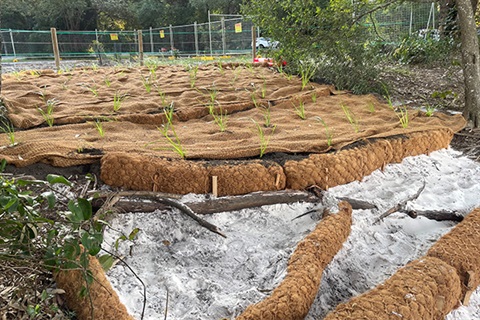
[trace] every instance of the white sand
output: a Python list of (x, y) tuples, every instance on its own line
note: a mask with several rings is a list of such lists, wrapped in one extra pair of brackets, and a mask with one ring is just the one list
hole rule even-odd
[[(221, 228), (229, 238), (224, 239), (200, 227), (177, 211), (139, 214), (119, 214), (112, 222), (112, 228), (128, 233), (135, 227), (142, 229), (134, 243), (123, 242), (118, 251), (147, 285), (147, 307), (145, 319), (163, 319), (166, 303), (167, 289), (169, 294), (168, 319), (233, 319), (247, 306), (264, 298), (284, 278), (286, 263), (296, 244), (314, 228), (319, 219), (314, 213), (291, 222), (294, 217), (310, 209), (306, 204), (297, 203), (292, 205), (277, 205), (233, 212), (215, 214), (204, 218)], [(408, 262), (422, 256), (435, 241), (455, 225), (451, 222), (437, 222), (421, 217), (414, 219), (399, 213), (393, 214), (378, 224), (373, 224), (381, 213), (415, 193), (425, 182), (426, 186), (418, 199), (409, 203), (409, 208), (420, 210), (457, 210), (465, 215), (480, 204), (480, 165), (449, 149), (435, 152), (429, 156), (409, 157), (400, 164), (388, 165), (383, 172), (377, 170), (362, 181), (329, 189), (329, 195), (346, 196), (376, 203), (380, 210), (355, 210), (351, 235), (342, 249), (327, 268), (316, 300), (307, 319), (321, 319), (338, 304), (379, 284)], [(129, 310), (140, 320), (143, 297), (141, 285), (123, 265), (119, 264), (107, 274)], [(461, 307), (448, 315), (447, 320), (467, 320), (480, 319), (480, 289), (473, 294), (469, 307)], [(120, 235), (109, 229), (106, 234), (107, 242), (113, 243)], [(189, 195), (189, 200), (202, 197)]]

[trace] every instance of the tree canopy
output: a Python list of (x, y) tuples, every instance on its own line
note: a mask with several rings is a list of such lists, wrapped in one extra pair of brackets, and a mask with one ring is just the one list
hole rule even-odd
[(231, 14), (238, 14), (242, 0), (215, 0), (211, 1), (203, 0), (2, 0), (2, 9), (0, 13), (3, 28), (34, 30), (44, 30), (53, 27), (62, 30), (92, 30), (97, 28), (103, 30), (136, 29), (170, 25), (177, 25), (190, 24), (194, 22), (207, 22), (209, 9), (212, 13)]

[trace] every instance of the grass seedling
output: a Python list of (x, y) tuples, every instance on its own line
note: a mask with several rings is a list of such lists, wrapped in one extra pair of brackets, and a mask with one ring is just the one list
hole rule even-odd
[(397, 113), (396, 113), (399, 119), (399, 121), (401, 125), (404, 129), (408, 128), (409, 123), (408, 110), (406, 107), (402, 107), (404, 108), (399, 108), (399, 112)]
[(47, 90), (43, 89), (39, 92), (38, 93), (42, 101), (46, 104), (47, 102), (47, 96), (46, 91)]
[(0, 124), (0, 130), (6, 134), (9, 142), (12, 147), (15, 143), (15, 133), (14, 126), (7, 120), (2, 120)]
[(342, 104), (341, 106), (347, 119), (354, 129), (356, 134), (359, 130), (359, 126), (358, 121), (354, 113), (350, 110), (348, 106)]
[(98, 97), (98, 89), (96, 85), (95, 84), (90, 87), (87, 87), (87, 88), (91, 93), (92, 91), (92, 93), (94, 97)]
[(150, 76), (144, 77), (146, 76), (141, 75), (143, 85), (146, 90), (147, 93), (150, 93), (153, 83), (152, 78)]
[(198, 65), (193, 65), (195, 66), (191, 66), (189, 70), (190, 82), (191, 89), (195, 87), (195, 83), (197, 79)]
[(370, 102), (367, 107), (368, 107), (369, 112), (371, 113), (375, 113), (375, 107), (373, 103), (371, 102)]
[(302, 100), (301, 102), (300, 100), (298, 108), (294, 103), (295, 112), (302, 120), (306, 120), (305, 108), (305, 104)]
[(111, 86), (111, 80), (107, 77), (105, 77), (104, 80), (106, 86), (109, 87)]
[(435, 107), (431, 106), (432, 105), (427, 105), (426, 108), (425, 114), (427, 117), (431, 117), (433, 114), (435, 110)]
[(217, 91), (214, 87), (213, 89), (208, 90), (209, 100), (209, 109), (213, 108), (215, 104), (218, 92)]
[[(171, 106), (167, 111), (167, 108), (164, 109), (164, 113), (167, 121), (163, 126), (157, 128), (162, 134), (166, 139), (170, 146), (170, 150), (178, 154), (182, 159), (186, 159), (186, 153), (176, 132), (172, 121), (173, 119), (173, 102)], [(173, 139), (168, 132), (171, 131), (173, 135)]]
[(227, 115), (227, 111), (224, 112), (222, 108), (220, 107), (218, 108), (218, 112), (214, 107), (213, 105), (210, 105), (209, 110), (210, 115), (212, 116), (215, 122), (219, 127), (220, 128), (220, 132), (224, 132), (226, 130), (228, 117)]
[(159, 87), (157, 91), (160, 97), (161, 101), (161, 104), (164, 108), (166, 105), (166, 95), (164, 91), (160, 88)]
[(38, 110), (41, 114), (45, 121), (49, 127), (52, 127), (54, 122), (53, 112), (54, 110), (54, 106), (59, 102), (55, 99), (49, 99), (46, 103), (46, 110), (45, 112), (42, 108), (38, 108)]
[(93, 63), (92, 66), (92, 70), (96, 72), (97, 70), (98, 72), (98, 68), (99, 68), (97, 64)]
[(332, 145), (333, 139), (333, 134), (332, 132), (326, 123), (322, 118), (317, 116), (316, 119), (317, 120), (324, 126), (327, 139), (327, 145), (330, 147)]
[(255, 107), (258, 107), (259, 105), (257, 100), (256, 93), (257, 92), (253, 91), (251, 92), (250, 93), (251, 99)]
[(231, 81), (232, 86), (235, 85), (236, 82), (242, 69), (243, 68), (238, 67), (234, 69), (233, 73), (233, 77)]
[(301, 78), (301, 84), (302, 82), (301, 90), (303, 90), (309, 83), (315, 74), (317, 70), (317, 65), (312, 62), (310, 62), (302, 61), (299, 65), (299, 70)]
[(103, 126), (103, 122), (101, 120), (97, 119), (94, 122), (95, 129), (96, 129), (100, 136), (101, 137), (103, 138), (105, 134), (105, 132)]
[(126, 94), (120, 94), (117, 92), (116, 91), (114, 95), (113, 106), (114, 112), (118, 112), (121, 107), (121, 105), (122, 101), (126, 99)]
[(315, 90), (312, 94), (311, 99), (312, 97), (312, 102), (315, 103), (316, 103), (317, 99), (317, 94)]
[(21, 81), (23, 79), (23, 75), (25, 75), (21, 72), (17, 71), (13, 71), (12, 73), (16, 79), (17, 81)]
[(264, 79), (261, 90), (261, 95), (262, 99), (265, 99), (266, 95), (266, 80)]
[(263, 115), (264, 119), (264, 126), (267, 127), (271, 127), (271, 119), (270, 108), (271, 104), (272, 103), (268, 102), (268, 106), (267, 107), (261, 106), (259, 108), (261, 111)]
[(273, 126), (269, 135), (268, 136), (266, 135), (264, 130), (261, 125), (256, 122), (256, 121), (252, 119), (252, 120), (256, 127), (258, 136), (260, 141), (260, 152), (259, 157), (262, 158), (266, 151), (271, 137), (273, 135), (276, 128), (276, 125)]
[(221, 75), (224, 75), (224, 71), (223, 66), (221, 62), (218, 62), (217, 65), (219, 69)]

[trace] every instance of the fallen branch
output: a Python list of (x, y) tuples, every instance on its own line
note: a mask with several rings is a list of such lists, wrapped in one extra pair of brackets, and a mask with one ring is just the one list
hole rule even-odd
[(195, 214), (191, 208), (184, 204), (176, 200), (161, 197), (157, 197), (156, 200), (157, 201), (164, 204), (174, 207), (178, 209), (189, 216), (191, 218), (197, 222), (197, 223), (211, 231), (225, 238), (226, 238), (226, 235), (221, 232), (218, 227), (199, 217)]
[(442, 221), (454, 221), (459, 222), (463, 221), (464, 217), (464, 216), (460, 214), (455, 211), (445, 210), (410, 210), (406, 211), (399, 211), (405, 213), (410, 216), (410, 217), (415, 218), (419, 216), (423, 216), (431, 220)]
[(374, 224), (376, 224), (380, 222), (386, 217), (390, 215), (395, 212), (401, 211), (405, 211), (405, 208), (408, 202), (417, 199), (421, 193), (422, 193), (425, 188), (426, 184), (425, 180), (422, 186), (418, 189), (416, 193), (396, 205), (388, 210), (384, 213), (376, 220)]
[[(208, 214), (229, 211), (236, 211), (242, 209), (282, 203), (292, 203), (301, 201), (315, 203), (319, 202), (318, 198), (308, 193), (301, 191), (284, 190), (272, 192), (257, 192), (239, 196), (233, 196), (207, 199), (200, 202), (189, 202), (185, 204), (198, 214)], [(144, 191), (145, 192), (129, 191), (122, 191), (124, 192), (106, 193), (100, 194), (94, 202), (94, 207), (99, 208), (109, 199), (116, 198), (115, 204), (110, 203), (111, 207), (124, 212), (152, 212), (156, 210), (160, 210), (167, 209), (167, 207), (155, 201), (156, 197), (181, 199), (181, 196)], [(145, 199), (151, 201), (139, 201), (139, 199)]]
[[(218, 227), (199, 217), (195, 213), (188, 205), (182, 203), (176, 199), (169, 198), (170, 194), (164, 194), (152, 192), (140, 191), (124, 191), (122, 192), (106, 193), (97, 195), (97, 200), (103, 199), (103, 202), (99, 210), (106, 210), (103, 205), (113, 208), (118, 204), (121, 196), (134, 196), (137, 198), (146, 198), (155, 203), (155, 210), (159, 208), (158, 204), (163, 204), (169, 207), (175, 207), (194, 220), (203, 227), (225, 238), (226, 238), (226, 235), (220, 231)], [(135, 201), (136, 205), (143, 203), (141, 202)], [(173, 197), (180, 197), (177, 195), (173, 195)], [(94, 205), (98, 205), (97, 201)]]

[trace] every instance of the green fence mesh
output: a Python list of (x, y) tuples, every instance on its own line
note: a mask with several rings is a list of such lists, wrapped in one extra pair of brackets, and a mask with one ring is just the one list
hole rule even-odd
[[(176, 53), (183, 55), (203, 55), (207, 54), (224, 55), (251, 52), (251, 22), (242, 18), (217, 17), (215, 14), (214, 20), (209, 23), (203, 23), (180, 26), (167, 26), (142, 30), (143, 48), (144, 53), (148, 55), (170, 55)], [(432, 3), (403, 3), (392, 5), (386, 8), (366, 17), (364, 23), (370, 27), (372, 41), (399, 42), (407, 35), (418, 35), (423, 29), (435, 29), (437, 25), (438, 8)], [(103, 52), (109, 55), (115, 55), (134, 54), (138, 53), (138, 34), (136, 30), (128, 31), (57, 31), (60, 52), (61, 58), (94, 57), (95, 53), (95, 42), (101, 43)], [(8, 57), (45, 58), (53, 58), (51, 35), (50, 31), (14, 30), (4, 30), (0, 30), (3, 36), (3, 55)]]

